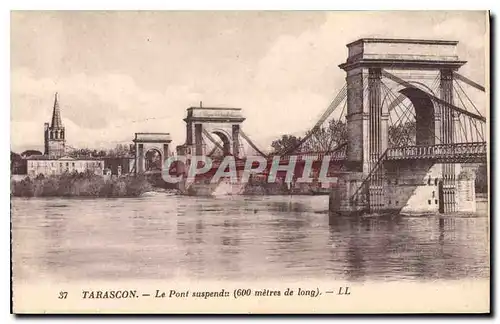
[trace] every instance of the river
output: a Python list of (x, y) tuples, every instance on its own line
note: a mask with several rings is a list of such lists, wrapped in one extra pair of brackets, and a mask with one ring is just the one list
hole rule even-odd
[(202, 198), (157, 194), (139, 198), (99, 199), (32, 199), (12, 198), (13, 277), (28, 282), (44, 280), (70, 281), (75, 280), (116, 280), (157, 279), (174, 280), (180, 278), (222, 280), (265, 280), (323, 278), (354, 281), (376, 280), (415, 281), (489, 277), (489, 261), (488, 222), (485, 202), (478, 203), (478, 213), (471, 215), (388, 216), (357, 219), (341, 218), (329, 219), (327, 212), (328, 196), (278, 196)]

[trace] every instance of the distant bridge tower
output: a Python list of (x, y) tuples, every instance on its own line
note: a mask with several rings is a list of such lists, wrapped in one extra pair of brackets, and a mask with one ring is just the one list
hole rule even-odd
[(133, 141), (135, 145), (135, 173), (160, 173), (162, 172), (165, 159), (169, 157), (169, 146), (171, 142), (171, 137), (169, 133), (135, 133), (135, 137)]
[[(185, 144), (177, 148), (178, 154), (187, 156), (194, 155), (210, 155), (216, 149), (222, 150), (223, 155), (233, 155), (239, 158), (242, 154), (242, 143), (240, 143), (240, 133), (241, 125), (245, 119), (242, 115), (241, 108), (229, 108), (203, 107), (200, 102), (200, 107), (191, 107), (187, 109), (187, 116), (184, 120), (186, 123), (186, 140)], [(214, 147), (209, 150), (210, 146)]]

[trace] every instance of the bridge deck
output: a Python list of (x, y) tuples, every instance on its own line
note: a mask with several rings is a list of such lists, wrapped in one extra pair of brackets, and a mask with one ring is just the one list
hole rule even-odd
[[(431, 160), (437, 163), (485, 163), (487, 160), (487, 142), (475, 142), (473, 143), (438, 144), (436, 145), (399, 147), (389, 148), (383, 161)], [(345, 152), (335, 152), (333, 155), (326, 152), (306, 152), (291, 155), (281, 156), (279, 160), (279, 164), (289, 164), (292, 156), (296, 157), (296, 164), (300, 165), (304, 164), (306, 160), (312, 160), (315, 166), (318, 167), (317, 163), (321, 163), (325, 156), (330, 156), (330, 163), (337, 165), (341, 165), (345, 162), (346, 158)], [(244, 168), (247, 162), (245, 158), (236, 160), (235, 164), (238, 169)], [(212, 160), (211, 169), (217, 169), (223, 160)], [(272, 165), (274, 157), (268, 157), (267, 162), (267, 169)], [(253, 160), (252, 168), (258, 167), (259, 163)], [(154, 171), (149, 172), (154, 174)]]
[[(388, 149), (385, 160), (414, 160), (427, 159), (452, 163), (475, 162), (482, 162), (486, 161), (487, 153), (487, 142), (471, 142), (469, 143), (462, 143), (442, 144), (417, 146), (397, 147)], [(330, 155), (331, 161), (337, 161), (341, 162), (346, 159), (346, 155), (345, 151), (341, 151), (330, 154), (323, 152), (312, 152), (298, 153), (293, 155), (289, 155), (281, 157), (280, 162), (284, 162), (289, 161), (291, 156), (296, 156), (298, 162), (303, 161), (307, 158), (316, 161), (320, 160), (325, 156)]]

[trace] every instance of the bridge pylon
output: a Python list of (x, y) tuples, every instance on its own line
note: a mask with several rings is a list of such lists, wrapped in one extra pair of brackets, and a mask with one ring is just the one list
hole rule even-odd
[(149, 133), (135, 133), (135, 137), (133, 140), (135, 147), (135, 164), (134, 168), (135, 172), (140, 174), (145, 173), (161, 173), (165, 159), (169, 158), (169, 146), (172, 140), (169, 133)]
[[(184, 120), (186, 123), (186, 143), (178, 147), (177, 151), (179, 155), (195, 156), (210, 155), (214, 149), (220, 149), (223, 155), (233, 155), (236, 157), (242, 156), (240, 138), (240, 131), (241, 125), (245, 119), (242, 114), (242, 108), (203, 107), (200, 103), (200, 107), (191, 107), (187, 109), (187, 116)], [(210, 151), (207, 144), (216, 145)]]
[[(449, 162), (430, 159), (407, 158), (396, 161), (387, 157), (391, 149), (389, 142), (389, 130), (392, 111), (395, 106), (407, 103), (414, 108), (408, 113), (413, 115), (415, 126), (415, 146), (421, 148), (432, 147), (439, 145), (447, 147), (458, 142), (456, 134), (459, 126), (459, 116), (466, 115), (480, 120), (480, 116), (462, 110), (456, 106), (453, 88), (454, 74), (467, 62), (459, 60), (456, 53), (457, 41), (364, 38), (348, 44), (348, 61), (338, 66), (346, 72), (347, 90), (347, 114), (348, 146), (345, 167), (348, 172), (340, 177), (338, 188), (331, 193), (331, 211), (342, 213), (395, 211), (422, 212), (453, 212), (463, 210), (475, 210), (475, 203), (463, 201), (463, 197), (475, 201), (473, 178), (464, 176), (464, 169), (451, 158)], [(468, 191), (473, 193), (465, 195), (457, 189)]]
[[(221, 162), (225, 156), (232, 156), (236, 159), (241, 159), (245, 154), (242, 143), (242, 131), (241, 127), (246, 118), (242, 115), (242, 108), (204, 107), (200, 101), (200, 107), (189, 107), (187, 110), (187, 115), (184, 119), (186, 126), (186, 140), (184, 144), (177, 146), (177, 155), (182, 156), (186, 159), (186, 166), (179, 165), (180, 169), (176, 171), (184, 176), (178, 186), (182, 192), (195, 195), (209, 195), (215, 192), (217, 189), (226, 185), (231, 188), (223, 189), (229, 192), (241, 192), (241, 184), (229, 184), (225, 183), (226, 179), (220, 181), (216, 183), (210, 183), (211, 176), (214, 176), (216, 169), (215, 165)], [(212, 158), (213, 162), (211, 170), (196, 180), (187, 178), (187, 172), (193, 160), (194, 157), (206, 156)], [(237, 171), (238, 177), (241, 177), (242, 171)]]

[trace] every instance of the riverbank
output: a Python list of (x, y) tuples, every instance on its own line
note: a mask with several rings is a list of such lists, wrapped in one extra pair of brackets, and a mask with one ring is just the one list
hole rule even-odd
[(21, 180), (11, 179), (11, 196), (18, 197), (137, 197), (154, 190), (146, 178), (142, 176), (129, 176), (106, 179), (100, 176), (89, 174), (63, 174), (63, 175), (44, 177), (31, 178), (27, 177)]

